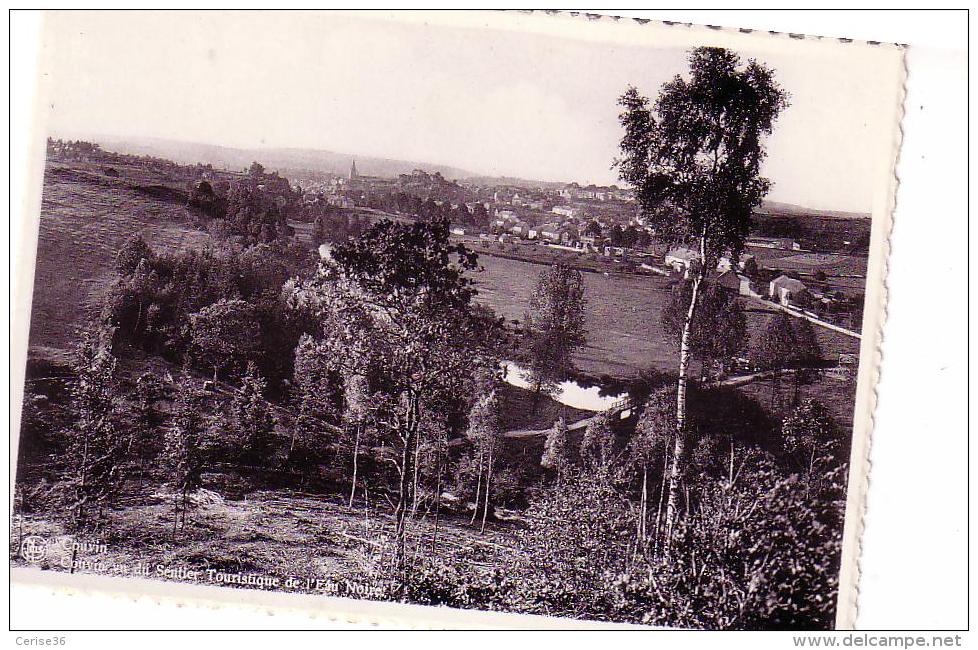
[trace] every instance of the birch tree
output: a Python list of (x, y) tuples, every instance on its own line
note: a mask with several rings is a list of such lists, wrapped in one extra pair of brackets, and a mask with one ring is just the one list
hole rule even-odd
[(207, 423), (203, 411), (205, 396), (200, 386), (190, 377), (184, 377), (179, 384), (174, 416), (166, 435), (164, 452), (161, 458), (173, 492), (173, 537), (177, 535), (178, 525), (182, 528), (185, 524), (190, 504), (190, 495), (201, 486), (203, 472), (207, 462)]
[[(650, 539), (657, 545), (660, 540), (663, 516), (663, 510), (670, 464), (670, 445), (675, 435), (674, 394), (669, 390), (660, 390), (650, 396), (645, 405), (635, 430), (626, 450), (627, 464), (633, 475), (639, 478), (639, 504), (636, 528), (637, 548), (646, 549)], [(656, 499), (652, 532), (649, 531), (649, 517), (650, 498)], [(658, 476), (658, 486), (649, 484)]]
[(541, 460), (542, 466), (555, 472), (558, 485), (563, 485), (568, 478), (572, 464), (570, 454), (567, 425), (563, 417), (558, 417), (553, 426), (548, 433), (545, 442), (544, 450)]
[(610, 411), (604, 411), (594, 416), (587, 425), (581, 441), (580, 455), (587, 469), (598, 474), (598, 479), (607, 480), (614, 457), (615, 445), (615, 436), (612, 428), (612, 415)]
[(771, 185), (760, 173), (765, 154), (763, 138), (771, 133), (776, 118), (787, 105), (787, 96), (774, 79), (774, 71), (751, 58), (745, 65), (737, 54), (726, 49), (701, 47), (689, 53), (689, 76), (678, 75), (663, 85), (654, 106), (632, 86), (618, 100), (623, 109), (619, 120), (625, 132), (619, 145), (623, 156), (616, 162), (620, 178), (634, 188), (636, 197), (648, 220), (662, 238), (693, 247), (699, 252), (699, 263), (692, 268), (690, 298), (683, 324), (678, 363), (676, 429), (669, 483), (666, 522), (666, 551), (678, 513), (680, 481), (686, 457), (685, 435), (687, 408), (686, 403), (691, 331), (696, 320), (699, 291), (708, 271), (715, 267), (721, 254), (740, 255), (750, 228), (752, 210), (759, 206)]
[(315, 276), (295, 288), (291, 303), (315, 310), (322, 322), (321, 343), (345, 379), (369, 369), (377, 375), (377, 431), (389, 439), (393, 452), (388, 459), (397, 473), (395, 517), (395, 571), (402, 586), (405, 578), (407, 516), (412, 507), (414, 468), (423, 432), (437, 430), (438, 426), (425, 428), (427, 422), (443, 420), (444, 411), (463, 397), (477, 367), (498, 367), (491, 343), (497, 322), (479, 318), (472, 299), (477, 291), (465, 273), (476, 268), (476, 255), (463, 245), (450, 242), (448, 221), (435, 220), (408, 224), (381, 220), (358, 238), (334, 247), (332, 261), (321, 265)]
[(501, 426), (499, 416), (499, 402), (495, 390), (491, 389), (478, 397), (470, 412), (467, 436), (472, 443), (479, 458), (479, 471), (476, 495), (476, 506), (473, 519), (480, 509), (479, 495), (483, 474), (485, 479), (482, 508), (482, 520), (480, 532), (484, 532), (487, 516), (490, 506), (490, 498), (492, 487), (493, 472), (501, 440)]

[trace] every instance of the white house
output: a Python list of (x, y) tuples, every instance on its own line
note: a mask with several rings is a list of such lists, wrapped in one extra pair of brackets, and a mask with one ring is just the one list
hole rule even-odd
[(786, 306), (793, 302), (797, 303), (799, 298), (808, 293), (807, 287), (800, 281), (789, 277), (785, 275), (781, 275), (770, 283), (769, 288), (769, 295), (775, 300)]
[(672, 268), (675, 272), (688, 274), (689, 268), (692, 263), (699, 260), (700, 256), (698, 252), (686, 247), (678, 247), (669, 251), (665, 257), (665, 265)]

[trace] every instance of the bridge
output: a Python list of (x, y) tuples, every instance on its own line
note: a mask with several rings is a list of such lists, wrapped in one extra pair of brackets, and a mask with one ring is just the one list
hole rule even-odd
[[(627, 396), (621, 398), (613, 403), (606, 411), (600, 413), (605, 413), (610, 412), (618, 415), (620, 419), (625, 419), (631, 416), (634, 405), (632, 398)], [(544, 437), (552, 430), (552, 426), (547, 428), (538, 430), (530, 429), (511, 430), (503, 433), (503, 437), (513, 439), (522, 439), (536, 437), (540, 436)], [(585, 429), (598, 415), (595, 415), (567, 425), (568, 432)]]

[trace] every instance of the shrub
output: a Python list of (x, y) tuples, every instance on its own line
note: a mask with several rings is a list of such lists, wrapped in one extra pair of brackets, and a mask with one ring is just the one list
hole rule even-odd
[(797, 475), (783, 476), (765, 459), (742, 471), (733, 484), (726, 481), (711, 481), (700, 487), (697, 508), (680, 525), (674, 551), (668, 558), (646, 561), (619, 575), (613, 584), (617, 614), (649, 624), (708, 629), (831, 629), (834, 618), (844, 506), (844, 466), (826, 474), (827, 490), (813, 494), (807, 482)]

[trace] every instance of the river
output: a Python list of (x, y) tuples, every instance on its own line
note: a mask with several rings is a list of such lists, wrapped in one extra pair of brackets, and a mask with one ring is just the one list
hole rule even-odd
[[(558, 385), (557, 391), (552, 396), (555, 401), (570, 407), (586, 411), (599, 412), (610, 409), (615, 403), (627, 397), (627, 393), (609, 396), (599, 394), (602, 389), (598, 386), (585, 386), (573, 380), (566, 380)], [(530, 384), (526, 377), (527, 371), (514, 362), (505, 361), (504, 365), (506, 370), (505, 381), (512, 386), (524, 389), (530, 389)]]

